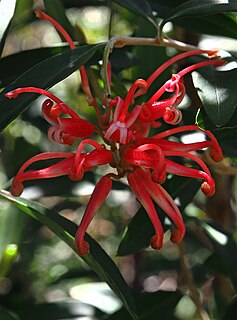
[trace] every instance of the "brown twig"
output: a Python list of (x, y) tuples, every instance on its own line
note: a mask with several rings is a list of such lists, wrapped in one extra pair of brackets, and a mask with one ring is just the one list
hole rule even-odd
[(231, 175), (235, 176), (236, 174), (237, 176), (237, 168), (232, 166), (230, 160), (227, 158), (224, 159), (220, 162), (216, 162), (213, 160), (212, 159), (209, 153), (210, 152), (204, 152), (203, 154), (199, 155), (205, 163), (212, 167), (212, 168), (220, 174)]
[(189, 295), (190, 297), (194, 303), (197, 309), (197, 311), (199, 315), (202, 320), (210, 320), (210, 318), (208, 314), (203, 308), (200, 302), (198, 291), (195, 285), (194, 286), (193, 278), (192, 274), (188, 266), (187, 262), (185, 258), (185, 254), (184, 249), (182, 244), (180, 244), (176, 247), (178, 247), (181, 265), (183, 273), (184, 278), (189, 290)]
[(110, 97), (111, 94), (110, 89), (107, 71), (107, 67), (109, 62), (109, 56), (110, 54), (113, 50), (113, 48), (121, 48), (128, 45), (133, 45), (156, 46), (167, 46), (172, 47), (178, 50), (185, 51), (189, 51), (197, 49), (197, 47), (183, 43), (184, 42), (174, 40), (169, 38), (168, 37), (164, 38), (162, 43), (156, 38), (129, 37), (128, 36), (120, 35), (115, 35), (108, 41), (104, 50), (103, 61), (103, 65), (101, 69), (101, 76), (104, 83), (105, 97)]

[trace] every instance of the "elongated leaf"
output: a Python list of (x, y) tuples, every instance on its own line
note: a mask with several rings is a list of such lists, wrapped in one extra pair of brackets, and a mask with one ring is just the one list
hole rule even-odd
[[(174, 312), (175, 308), (179, 301), (182, 297), (182, 295), (179, 291), (174, 292), (156, 291), (158, 292), (140, 294), (135, 300), (137, 304), (138, 308), (139, 315), (142, 320), (160, 319), (165, 320), (173, 320)], [(120, 320), (122, 319), (131, 320), (126, 318), (126, 310), (123, 308), (115, 313), (105, 318), (105, 320)], [(159, 317), (160, 314), (163, 317)]]
[[(117, 255), (121, 256), (128, 255), (138, 251), (149, 246), (151, 237), (154, 235), (154, 229), (152, 224), (149, 219), (147, 214), (142, 207), (133, 218), (130, 222), (125, 233), (123, 238), (120, 244)], [(200, 185), (199, 182), (189, 179), (175, 176), (166, 183), (166, 189), (170, 191), (172, 198), (176, 199), (180, 202), (181, 206), (181, 211), (189, 204), (198, 190)], [(159, 216), (161, 220), (164, 218), (164, 214), (162, 210), (157, 207), (157, 211)]]
[(152, 11), (152, 10), (149, 3), (145, 0), (113, 0), (116, 2), (120, 5), (130, 10), (136, 14), (141, 16), (145, 18), (154, 25), (156, 26), (156, 24), (153, 18)]
[(237, 38), (237, 23), (230, 15), (224, 14), (216, 14), (212, 16), (208, 16), (192, 17), (188, 17), (184, 19), (175, 21), (176, 24), (191, 31), (207, 34), (218, 36), (218, 35), (228, 37)]
[[(133, 298), (129, 289), (125, 281), (113, 261), (99, 245), (99, 244), (88, 235), (86, 235), (86, 240), (90, 245), (90, 253), (82, 258), (88, 265), (93, 270), (97, 273), (100, 278), (108, 284), (121, 300), (132, 317), (133, 319), (137, 319)], [(76, 224), (55, 212), (44, 207), (36, 202), (21, 198), (16, 198), (6, 191), (0, 191), (0, 198), (8, 201), (13, 205), (48, 227), (52, 231), (75, 251), (74, 238), (77, 228)]]
[(11, 311), (10, 311), (6, 309), (1, 306), (0, 307), (0, 318), (6, 320), (20, 320), (18, 316), (19, 315), (17, 315)]
[(160, 26), (160, 32), (162, 32), (162, 30), (165, 24), (169, 21), (173, 21), (188, 17), (192, 17), (199, 16), (215, 14), (219, 13), (237, 11), (237, 0), (191, 0), (184, 3), (183, 3), (178, 6), (172, 11), (171, 11), (170, 15), (163, 20)]
[(15, 54), (10, 55), (0, 59), (0, 67), (1, 73), (0, 86), (5, 87), (15, 80), (22, 74), (35, 65), (57, 54), (64, 52), (70, 48), (67, 46), (54, 46), (56, 47), (41, 48), (23, 51)]
[(236, 140), (237, 134), (237, 110), (235, 107), (235, 111), (230, 120), (226, 124), (221, 127), (217, 127), (212, 123), (210, 121), (209, 117), (208, 117), (204, 108), (200, 108), (198, 112), (196, 118), (196, 122), (199, 127), (203, 129), (210, 130), (213, 132), (222, 149), (223, 153), (226, 157), (228, 157), (232, 158), (233, 164), (233, 166), (237, 164), (236, 159), (237, 161), (237, 138)]
[[(24, 73), (3, 91), (7, 92), (20, 87), (33, 86), (47, 89), (51, 87), (62, 80), (67, 77), (88, 61), (104, 44), (99, 44), (97, 45), (87, 45), (56, 55), (36, 65)], [(38, 97), (34, 94), (24, 94), (12, 100), (7, 99), (2, 93), (0, 97), (1, 108), (0, 109), (0, 130), (2, 130), (12, 121), (24, 111), (29, 105), (33, 101)]]
[(237, 255), (237, 245), (235, 240), (232, 234), (228, 233), (223, 229), (217, 225), (211, 223), (199, 222), (210, 241), (213, 247), (213, 251), (211, 255), (206, 259), (205, 263), (208, 267), (229, 277), (230, 277), (236, 290), (237, 288), (237, 275), (236, 271)]
[(0, 3), (0, 54), (1, 54), (4, 44), (5, 39), (6, 31), (12, 18), (14, 14), (16, 4), (16, 0), (1, 0)]
[[(189, 31), (193, 31), (206, 34), (226, 36), (229, 37), (237, 38), (237, 23), (231, 13), (226, 14), (220, 13), (216, 13), (218, 14), (205, 16), (206, 15), (195, 16), (189, 17), (185, 17), (185, 19), (175, 19), (173, 22), (178, 25), (189, 30)], [(153, 11), (157, 13), (158, 16), (164, 19), (170, 15), (170, 14), (179, 3), (180, 5), (180, 1), (171, 0), (163, 0), (158, 2), (153, 2), (151, 3)]]
[(88, 304), (79, 301), (73, 300), (68, 300), (64, 301), (60, 301), (43, 303), (31, 304), (30, 309), (28, 304), (22, 305), (22, 303), (19, 309), (18, 313), (22, 319), (27, 320), (33, 320), (31, 319), (37, 320), (48, 319), (53, 320), (66, 319), (75, 320), (80, 319), (84, 317), (88, 317), (92, 314), (98, 319), (103, 316), (103, 312)]
[(162, 22), (163, 26), (166, 22), (171, 21), (178, 19), (187, 17), (198, 16), (214, 14), (219, 13), (236, 11), (237, 9), (237, 0), (191, 0), (183, 3), (178, 6), (172, 11), (171, 12), (169, 16), (165, 18)]
[(207, 67), (198, 69), (198, 72), (193, 75), (194, 84), (201, 99), (206, 112), (209, 118), (215, 126), (222, 126), (226, 124), (230, 119), (234, 113), (237, 103), (236, 83), (237, 79), (237, 64), (235, 60), (231, 57), (227, 57), (229, 62), (226, 66), (219, 68)]

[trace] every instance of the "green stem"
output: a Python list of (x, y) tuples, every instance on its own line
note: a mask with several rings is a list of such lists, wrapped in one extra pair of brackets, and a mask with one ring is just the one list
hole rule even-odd
[(164, 44), (164, 35), (163, 31), (164, 23), (163, 24), (164, 20), (162, 20), (158, 28), (158, 38), (160, 43), (163, 44)]
[(108, 0), (108, 8), (110, 8), (110, 18), (109, 22), (108, 35), (109, 40), (112, 36), (112, 28), (113, 18), (114, 12), (112, 0)]

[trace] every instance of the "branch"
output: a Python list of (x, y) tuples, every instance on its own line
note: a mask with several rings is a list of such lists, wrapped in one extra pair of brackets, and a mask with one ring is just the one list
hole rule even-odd
[(162, 43), (156, 38), (129, 37), (128, 36), (120, 35), (115, 35), (108, 41), (106, 46), (104, 50), (103, 59), (103, 64), (101, 70), (101, 76), (104, 83), (105, 97), (109, 99), (111, 95), (109, 83), (107, 71), (107, 67), (109, 62), (109, 56), (110, 54), (113, 50), (113, 48), (121, 48), (128, 45), (135, 45), (158, 46), (163, 46), (172, 47), (178, 50), (185, 51), (189, 51), (197, 49), (197, 47), (190, 45), (186, 44), (182, 42), (171, 39), (167, 37), (163, 39)]
[(198, 156), (201, 157), (203, 161), (216, 170), (218, 173), (228, 175), (233, 175), (233, 176), (237, 175), (237, 168), (232, 166), (230, 160), (227, 158), (224, 159), (220, 162), (215, 162), (210, 156), (208, 152), (205, 152), (202, 154)]
[(193, 282), (193, 279), (192, 274), (190, 270), (186, 260), (185, 257), (184, 249), (182, 244), (178, 244), (180, 245), (177, 245), (179, 252), (181, 265), (184, 277), (185, 280), (187, 285), (190, 292), (189, 295), (192, 300), (194, 303), (197, 309), (197, 311), (199, 315), (202, 320), (210, 320), (210, 318), (208, 314), (204, 309), (201, 304), (200, 301), (198, 291), (196, 287)]

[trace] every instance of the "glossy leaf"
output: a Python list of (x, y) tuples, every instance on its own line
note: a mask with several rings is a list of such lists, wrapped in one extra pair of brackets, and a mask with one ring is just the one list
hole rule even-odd
[(4, 57), (0, 61), (0, 67), (1, 73), (0, 86), (5, 87), (15, 80), (22, 74), (37, 64), (55, 55), (65, 51), (70, 48), (67, 46), (56, 46), (54, 47), (42, 48), (27, 50), (14, 54)]
[(230, 15), (224, 14), (216, 14), (214, 15), (208, 16), (192, 17), (188, 17), (184, 19), (175, 21), (175, 23), (183, 28), (186, 28), (187, 30), (201, 33), (206, 34), (218, 36), (218, 35), (228, 37), (237, 38), (237, 23)]
[[(83, 257), (81, 257), (84, 261), (93, 271), (97, 273), (101, 280), (105, 281), (117, 295), (119, 297), (134, 320), (137, 319), (133, 298), (129, 289), (125, 281), (113, 261), (99, 245), (99, 244), (88, 235), (86, 235), (86, 240), (90, 245), (90, 254)], [(77, 230), (77, 225), (64, 217), (53, 211), (48, 209), (37, 203), (20, 197), (16, 198), (6, 191), (0, 191), (0, 198), (8, 201), (19, 209), (45, 225), (67, 244), (75, 251), (74, 237)]]
[(154, 25), (156, 26), (156, 24), (153, 18), (152, 11), (152, 10), (149, 3), (145, 0), (114, 0), (115, 2), (124, 7), (125, 7), (134, 13), (145, 18)]
[[(127, 228), (119, 247), (117, 255), (121, 256), (128, 255), (138, 251), (149, 246), (151, 237), (153, 236), (154, 232), (153, 226), (150, 221), (147, 214), (142, 207), (136, 214), (130, 222)], [(194, 181), (191, 179), (180, 177), (175, 176), (167, 182), (165, 187), (169, 192), (173, 199), (179, 199), (181, 212), (191, 201), (198, 190), (200, 185), (198, 181)], [(160, 218), (165, 216), (163, 212), (160, 208), (156, 207), (158, 214)]]
[[(167, 320), (174, 320), (174, 310), (182, 295), (179, 291), (173, 292), (158, 291), (153, 293), (144, 293), (138, 296), (135, 301), (138, 307), (138, 314), (142, 320), (158, 319)], [(126, 311), (123, 307), (122, 309), (115, 313), (105, 318), (105, 320), (118, 320), (125, 319), (127, 320), (126, 315)], [(158, 317), (162, 314), (162, 318)], [(131, 318), (127, 319), (130, 320)]]
[(211, 269), (218, 272), (231, 278), (232, 282), (237, 290), (237, 275), (236, 271), (237, 257), (237, 245), (235, 240), (233, 236), (229, 233), (225, 231), (220, 227), (214, 224), (209, 223), (201, 222), (202, 227), (205, 233), (209, 239), (213, 247), (213, 252), (204, 263)]
[[(186, 29), (189, 31), (191, 31), (218, 36), (219, 35), (229, 37), (237, 38), (237, 23), (235, 19), (231, 13), (226, 14), (220, 13), (219, 14), (204, 16), (206, 15), (187, 17), (184, 19), (178, 19), (173, 21), (173, 23)], [(157, 13), (158, 16), (164, 19), (165, 17), (169, 16), (170, 12), (176, 7), (180, 4), (180, 1), (176, 1), (174, 0), (170, 1), (162, 0), (163, 1), (155, 2), (151, 3), (153, 11)]]
[(1, 0), (0, 3), (0, 52), (1, 54), (4, 45), (6, 33), (6, 31), (14, 14), (16, 4), (16, 0)]
[[(202, 107), (198, 112), (196, 116), (196, 122), (200, 128), (208, 130), (211, 130), (214, 134), (221, 146), (223, 151), (223, 154), (228, 157), (236, 157), (237, 155), (237, 142), (236, 138), (237, 134), (237, 111), (236, 107), (235, 110), (230, 120), (225, 125), (221, 127), (217, 127), (211, 123), (204, 109)], [(233, 158), (234, 162), (235, 158)]]
[(17, 315), (11, 311), (6, 309), (1, 306), (0, 307), (0, 319), (7, 320), (19, 320), (21, 319), (17, 316), (19, 315)]
[[(3, 92), (7, 92), (19, 87), (32, 86), (48, 89), (54, 85), (67, 77), (88, 61), (104, 44), (99, 44), (97, 45), (87, 45), (58, 54), (46, 60), (45, 60), (28, 70), (19, 77), (10, 85)], [(12, 121), (24, 111), (29, 105), (33, 101), (38, 97), (38, 95), (32, 94), (27, 94), (21, 95), (15, 99), (10, 100), (4, 97), (2, 92), (0, 99), (1, 103), (0, 114), (0, 130), (2, 130)]]
[(194, 84), (197, 89), (198, 94), (202, 102), (207, 115), (213, 124), (217, 126), (222, 126), (226, 124), (231, 118), (234, 113), (237, 103), (236, 83), (237, 77), (237, 64), (232, 57), (227, 57), (229, 63), (226, 65), (220, 68), (207, 67), (198, 69), (198, 72), (193, 75)]
[(64, 301), (59, 301), (44, 303), (31, 304), (30, 309), (28, 305), (22, 305), (18, 312), (21, 318), (25, 320), (33, 320), (31, 319), (38, 320), (47, 319), (54, 320), (65, 319), (69, 319), (74, 320), (89, 316), (92, 314), (98, 318), (104, 314), (101, 311), (88, 304), (79, 301), (73, 300), (68, 300)]
[(168, 17), (167, 17), (163, 20), (161, 24), (161, 29), (165, 24), (166, 22), (188, 17), (207, 15), (215, 14), (219, 13), (237, 11), (237, 0), (227, 0), (229, 1), (223, 0), (190, 0), (183, 3), (178, 6), (173, 10), (171, 12)]

